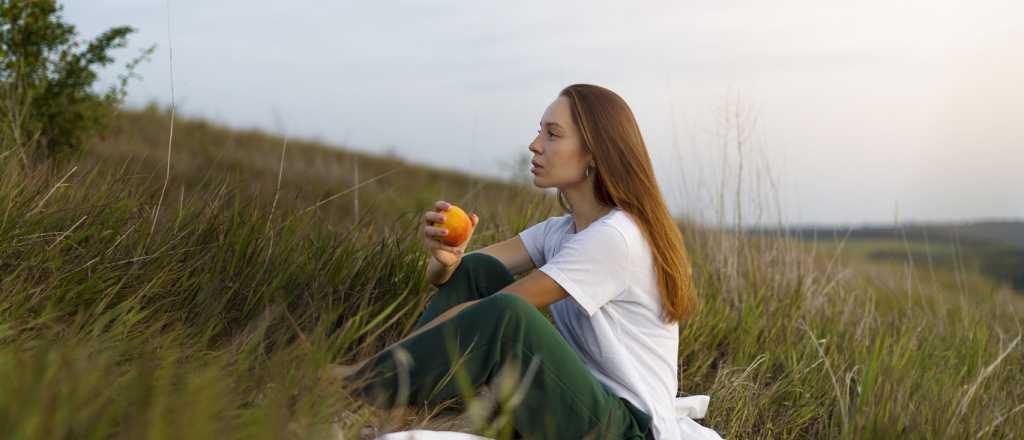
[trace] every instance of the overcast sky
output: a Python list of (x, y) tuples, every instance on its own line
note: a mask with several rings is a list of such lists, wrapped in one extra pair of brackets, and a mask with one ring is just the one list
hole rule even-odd
[[(153, 58), (139, 70), (144, 79), (131, 85), (128, 100), (135, 107), (150, 101), (171, 102), (170, 47), (173, 51), (173, 85), (179, 112), (239, 127), (255, 127), (345, 145), (363, 151), (399, 154), (407, 160), (500, 177), (529, 176), (528, 168), (512, 169), (516, 156), (526, 155), (543, 111), (562, 87), (574, 83), (596, 83), (617, 92), (629, 103), (638, 120), (663, 191), (674, 213), (713, 220), (724, 180), (727, 221), (735, 218), (736, 181), (740, 181), (742, 223), (762, 222), (847, 224), (1024, 217), (1024, 4), (1017, 1), (801, 1), (587, 2), (360, 1), (164, 0), (64, 0), (64, 16), (88, 39), (117, 24), (137, 27), (129, 48), (116, 53), (124, 62), (144, 46), (158, 45)], [(735, 140), (724, 134), (732, 124), (724, 115), (738, 109), (748, 133), (740, 173)], [(102, 76), (107, 84), (115, 77), (113, 68)]]

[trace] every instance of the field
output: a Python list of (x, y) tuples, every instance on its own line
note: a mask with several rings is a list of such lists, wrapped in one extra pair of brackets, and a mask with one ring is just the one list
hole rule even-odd
[[(914, 224), (884, 227), (826, 228), (789, 230), (789, 235), (801, 238), (812, 246), (830, 251), (841, 250), (841, 254), (857, 259), (925, 268), (929, 271), (928, 276), (935, 277), (936, 271), (956, 273), (962, 271), (982, 274), (996, 282), (1004, 284), (1020, 293), (1024, 293), (1024, 245), (1020, 241), (1020, 235), (1024, 230), (1024, 222), (1016, 221), (984, 222), (967, 224), (941, 223), (924, 226)], [(759, 229), (757, 233), (778, 233)]]
[[(397, 417), (353, 401), (344, 383), (328, 382), (316, 373), (329, 362), (349, 364), (406, 335), (433, 289), (424, 277), (428, 257), (415, 236), (418, 216), (440, 198), (477, 211), (482, 221), (469, 250), (484, 247), (560, 211), (551, 196), (532, 187), (424, 167), (389, 158), (332, 149), (313, 141), (286, 140), (260, 131), (230, 131), (202, 121), (177, 119), (168, 163), (169, 116), (163, 110), (122, 112), (115, 127), (80, 157), (66, 163), (24, 167), (0, 149), (0, 415), (0, 430), (12, 438), (366, 438), (374, 433), (413, 427), (463, 427), (485, 433), (464, 410), (473, 406), (449, 401)], [(680, 392), (712, 396), (707, 418), (700, 422), (729, 438), (1016, 438), (1024, 431), (1024, 346), (1020, 342), (1024, 305), (1020, 295), (967, 267), (950, 270), (880, 262), (782, 237), (738, 235), (680, 218), (702, 305), (699, 315), (680, 327)]]

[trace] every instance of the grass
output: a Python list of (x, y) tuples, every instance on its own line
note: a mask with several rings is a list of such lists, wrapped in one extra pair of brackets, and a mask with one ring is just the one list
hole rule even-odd
[[(444, 415), (470, 409), (453, 402), (422, 408), (402, 419), (352, 400), (346, 385), (322, 380), (317, 373), (327, 362), (353, 363), (405, 335), (417, 318), (433, 288), (423, 278), (428, 256), (415, 237), (418, 215), (442, 198), (479, 212), (482, 223), (469, 250), (487, 246), (559, 211), (551, 197), (528, 187), (407, 164), (395, 159), (332, 150), (313, 142), (287, 141), (264, 133), (231, 131), (199, 121), (178, 120), (167, 190), (157, 216), (166, 163), (166, 114), (152, 110), (123, 113), (110, 136), (73, 163), (22, 168), (7, 154), (0, 162), (0, 430), (13, 438), (359, 438), (377, 430), (450, 426)], [(910, 267), (839, 258), (840, 249), (814, 249), (781, 237), (739, 235), (681, 220), (702, 304), (698, 317), (680, 327), (680, 391), (713, 396), (705, 423), (728, 438), (1011, 438), (1024, 431), (1024, 350), (1020, 347), (1022, 299), (972, 271), (938, 271), (949, 283), (933, 282)], [(360, 188), (357, 215), (353, 174), (357, 156), (361, 177), (382, 176)]]

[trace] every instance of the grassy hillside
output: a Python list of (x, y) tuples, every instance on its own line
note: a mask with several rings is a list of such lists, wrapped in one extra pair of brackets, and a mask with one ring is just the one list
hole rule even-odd
[[(0, 158), (0, 431), (15, 438), (366, 438), (375, 432), (418, 426), (444, 428), (453, 423), (484, 433), (455, 401), (422, 409), (400, 419), (352, 401), (345, 385), (322, 380), (316, 372), (328, 362), (353, 363), (408, 333), (433, 289), (423, 277), (428, 257), (415, 238), (417, 217), (437, 199), (450, 200), (479, 212), (482, 221), (470, 249), (483, 247), (558, 212), (553, 201), (537, 190), (291, 140), (282, 156), (283, 139), (256, 132), (231, 132), (200, 121), (176, 121), (170, 179), (165, 182), (168, 120), (161, 111), (124, 113), (110, 136), (72, 164), (23, 169), (7, 155)], [(733, 236), (681, 221), (703, 307), (696, 318), (680, 327), (680, 391), (713, 396), (706, 423), (728, 438), (1010, 438), (1024, 431), (1024, 352), (1020, 345), (1021, 299), (979, 275), (965, 271), (943, 273), (957, 280), (952, 286), (910, 275), (903, 267), (837, 260), (835, 252), (806, 248), (794, 239), (769, 236)], [(354, 158), (359, 157), (360, 180), (400, 169), (360, 188), (358, 221), (353, 191), (336, 197), (353, 185)]]
[[(525, 209), (524, 202), (557, 210), (557, 204), (536, 188), (406, 162), (400, 158), (372, 155), (301, 139), (287, 139), (256, 130), (230, 130), (200, 120), (177, 117), (175, 124), (170, 175), (166, 196), (175, 207), (180, 202), (181, 194), (203, 196), (225, 181), (244, 199), (272, 203), (277, 196), (276, 209), (283, 211), (301, 210), (314, 207), (318, 221), (334, 228), (347, 228), (357, 221), (357, 215), (370, 218), (364, 225), (383, 230), (393, 219), (418, 214), (441, 198), (478, 212), (481, 218), (515, 217)], [(105, 161), (109, 169), (123, 174), (136, 183), (162, 185), (166, 175), (170, 113), (150, 105), (146, 110), (123, 112), (112, 128), (80, 162), (89, 167)]]
[[(1020, 242), (1024, 234), (1024, 221), (988, 221), (959, 224), (912, 224), (901, 227), (812, 228), (791, 228), (786, 233), (806, 241), (816, 241), (825, 246), (832, 246), (845, 241), (844, 250), (853, 257), (911, 265), (916, 264), (931, 270), (955, 271), (963, 267), (969, 271), (983, 274), (1024, 294), (1024, 242)], [(779, 231), (761, 230), (750, 231), (763, 234), (777, 235)]]

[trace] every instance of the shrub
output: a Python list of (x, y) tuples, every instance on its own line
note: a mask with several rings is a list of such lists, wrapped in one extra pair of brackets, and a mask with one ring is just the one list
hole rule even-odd
[(79, 41), (74, 26), (63, 21), (62, 7), (53, 0), (0, 0), (0, 104), (4, 107), (0, 112), (0, 144), (1, 154), (19, 150), (23, 158), (51, 157), (79, 150), (90, 138), (103, 131), (113, 112), (123, 100), (128, 80), (137, 77), (135, 67), (152, 53), (155, 45), (144, 50), (127, 64), (117, 83), (100, 93), (92, 88), (98, 78), (97, 69), (114, 63), (110, 51), (127, 46), (128, 36), (136, 30), (128, 26), (120, 26), (109, 29), (91, 41)]

